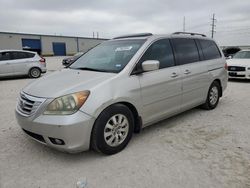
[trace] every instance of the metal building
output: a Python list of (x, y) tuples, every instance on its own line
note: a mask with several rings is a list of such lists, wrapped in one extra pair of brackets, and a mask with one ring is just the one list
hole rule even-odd
[(102, 42), (108, 39), (98, 38), (78, 37), (68, 36), (46, 35), (34, 34), (20, 33), (4, 32), (0, 32), (0, 50), (9, 49), (15, 49), (22, 50), (20, 49), (35, 51), (42, 55), (47, 56), (72, 55), (78, 52), (84, 52)]

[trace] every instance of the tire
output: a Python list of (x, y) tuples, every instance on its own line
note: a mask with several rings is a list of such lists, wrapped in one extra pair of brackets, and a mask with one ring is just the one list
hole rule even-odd
[(31, 68), (29, 72), (29, 77), (32, 78), (39, 78), (41, 75), (41, 70), (39, 68), (35, 67), (33, 68)]
[(203, 109), (210, 110), (215, 109), (218, 104), (220, 96), (221, 90), (220, 84), (216, 81), (214, 81), (211, 85), (208, 92), (206, 102), (201, 106)]
[(129, 108), (122, 104), (116, 104), (107, 108), (100, 114), (95, 123), (92, 131), (91, 140), (91, 148), (98, 152), (100, 152), (107, 155), (111, 155), (119, 152), (125, 148), (129, 142), (132, 136), (134, 128), (134, 118), (132, 113), (129, 109)]

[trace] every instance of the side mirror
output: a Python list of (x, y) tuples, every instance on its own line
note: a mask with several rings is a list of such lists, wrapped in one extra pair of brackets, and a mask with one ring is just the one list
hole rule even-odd
[(157, 60), (147, 60), (143, 62), (142, 65), (142, 70), (146, 72), (151, 71), (158, 70), (159, 68), (160, 62)]

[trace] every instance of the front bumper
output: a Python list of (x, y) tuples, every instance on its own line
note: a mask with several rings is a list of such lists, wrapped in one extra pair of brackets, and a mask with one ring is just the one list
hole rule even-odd
[[(50, 147), (63, 151), (73, 153), (84, 151), (88, 150), (90, 146), (90, 141), (92, 128), (95, 120), (94, 118), (80, 111), (72, 115), (63, 116), (45, 115), (41, 115), (37, 117), (26, 117), (22, 115), (16, 109), (16, 118), (18, 123), (21, 127), (28, 135), (34, 139), (39, 142), (47, 145)], [(51, 138), (61, 139), (65, 143), (62, 145), (54, 144), (51, 140)]]
[(250, 70), (246, 70), (248, 71), (228, 71), (228, 78), (231, 79), (250, 79)]

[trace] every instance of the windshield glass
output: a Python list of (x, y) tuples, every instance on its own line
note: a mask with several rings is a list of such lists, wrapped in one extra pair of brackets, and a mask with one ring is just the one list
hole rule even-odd
[(134, 55), (146, 40), (142, 39), (137, 39), (139, 40), (120, 40), (103, 42), (103, 43), (92, 49), (88, 52), (82, 56), (70, 66), (70, 68), (75, 69), (89, 70), (93, 71), (108, 72), (118, 73), (119, 72), (124, 68)]
[(241, 52), (237, 52), (233, 57), (235, 59), (250, 59), (250, 51), (239, 51)]

